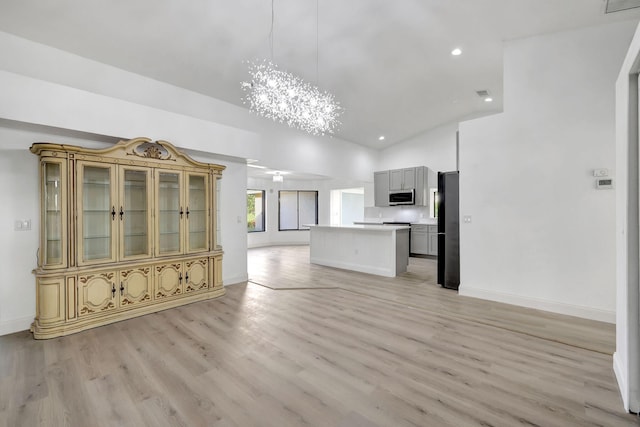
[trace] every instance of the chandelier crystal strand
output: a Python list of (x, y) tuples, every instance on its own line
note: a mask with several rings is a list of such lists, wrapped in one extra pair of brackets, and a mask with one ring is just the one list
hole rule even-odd
[(246, 94), (242, 102), (249, 107), (250, 111), (262, 116), (302, 130), (314, 135), (323, 135), (335, 133), (340, 123), (339, 117), (342, 113), (342, 108), (335, 99), (333, 95), (306, 82), (301, 78), (285, 71), (279, 70), (277, 66), (268, 61), (249, 62), (249, 73), (251, 77), (251, 82), (243, 82), (242, 87)]

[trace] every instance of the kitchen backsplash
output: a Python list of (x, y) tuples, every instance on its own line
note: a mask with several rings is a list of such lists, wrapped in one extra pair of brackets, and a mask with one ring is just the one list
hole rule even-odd
[(421, 223), (431, 223), (435, 224), (438, 221), (434, 218), (429, 218), (429, 207), (404, 206), (395, 206), (391, 207), (364, 207), (364, 222), (398, 222)]

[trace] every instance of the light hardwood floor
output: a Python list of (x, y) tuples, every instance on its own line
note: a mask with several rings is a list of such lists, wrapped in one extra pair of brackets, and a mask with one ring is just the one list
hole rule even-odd
[(249, 250), (250, 283), (229, 286), (225, 298), (193, 304), (48, 341), (36, 341), (26, 332), (0, 337), (0, 425), (5, 426), (341, 426), (638, 426), (638, 418), (623, 412), (611, 365), (613, 329), (610, 325), (461, 297), (434, 284), (434, 261), (413, 259), (408, 273), (394, 280), (308, 264), (308, 247), (284, 247)]

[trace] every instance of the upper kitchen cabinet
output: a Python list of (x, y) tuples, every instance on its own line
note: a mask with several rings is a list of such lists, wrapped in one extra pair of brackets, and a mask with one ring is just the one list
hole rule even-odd
[(384, 207), (389, 206), (389, 191), (397, 191), (414, 190), (414, 205), (419, 206), (429, 206), (431, 201), (431, 193), (437, 190), (437, 174), (427, 167), (423, 166), (374, 172), (374, 203), (376, 207)]
[(378, 172), (374, 172), (374, 205), (377, 207), (384, 207), (389, 206), (389, 177), (390, 171), (380, 171)]
[(389, 170), (389, 190), (392, 191), (404, 190), (408, 190), (416, 188), (416, 168), (405, 168), (403, 169)]
[(224, 295), (221, 272), (223, 251), (219, 244), (219, 184), (224, 166), (195, 161), (166, 142), (139, 138), (102, 149), (91, 149), (63, 144), (35, 143), (30, 150), (40, 158), (41, 225), (38, 264), (36, 270), (36, 317), (32, 327), (35, 338), (51, 338), (188, 303)]

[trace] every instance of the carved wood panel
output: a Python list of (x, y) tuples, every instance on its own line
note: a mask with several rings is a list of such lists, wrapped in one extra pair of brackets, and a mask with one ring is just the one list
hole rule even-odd
[(112, 272), (79, 275), (78, 280), (79, 293), (78, 298), (78, 312), (80, 316), (84, 316), (97, 313), (113, 310), (117, 307), (115, 298), (116, 288), (115, 279), (116, 275)]
[(151, 267), (141, 267), (133, 269), (123, 270), (120, 273), (120, 286), (119, 290), (120, 294), (120, 306), (122, 307), (145, 302), (151, 300), (152, 291), (151, 286)]
[(208, 259), (205, 258), (192, 261), (185, 262), (185, 278), (187, 279), (185, 285), (185, 292), (189, 292), (208, 288)]
[(183, 284), (184, 280), (182, 268), (182, 263), (172, 263), (170, 264), (158, 265), (154, 267), (156, 276), (154, 295), (156, 299), (182, 294), (183, 292)]

